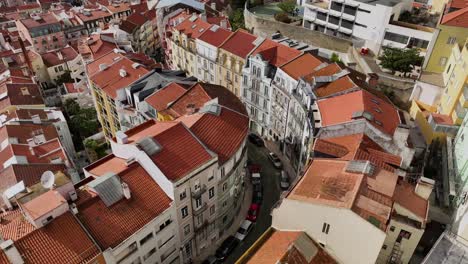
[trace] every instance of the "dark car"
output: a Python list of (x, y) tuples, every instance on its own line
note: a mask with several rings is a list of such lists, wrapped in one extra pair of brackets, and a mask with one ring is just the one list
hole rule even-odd
[(251, 135), (250, 133), (248, 137), (250, 141), (250, 142), (259, 147), (263, 147), (264, 146), (264, 142), (262, 138), (255, 134), (251, 133)]
[(203, 264), (218, 264), (220, 263), (216, 257), (211, 255), (206, 259), (204, 259), (206, 260), (201, 263)]
[(254, 185), (254, 189), (252, 197), (252, 203), (258, 204), (262, 204), (261, 203), (263, 199), (263, 194), (261, 189), (261, 185)]
[(215, 255), (219, 260), (224, 261), (227, 257), (235, 248), (239, 243), (239, 240), (237, 239), (233, 236), (229, 236), (229, 237), (225, 239), (221, 245), (216, 251)]

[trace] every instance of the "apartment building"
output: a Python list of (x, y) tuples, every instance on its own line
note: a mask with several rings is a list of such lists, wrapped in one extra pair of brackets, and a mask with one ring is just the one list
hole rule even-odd
[(218, 75), (217, 84), (224, 86), (238, 97), (241, 98), (241, 93), (242, 71), (249, 53), (255, 48), (255, 44), (257, 37), (242, 29), (239, 29), (230, 35), (218, 49), (218, 57), (216, 65), (219, 73)]
[(382, 46), (391, 46), (400, 48), (413, 47), (419, 48), (425, 51), (433, 40), (434, 30), (430, 28), (398, 21), (399, 17), (402, 12), (412, 10), (413, 0), (396, 1), (384, 0), (375, 1), (359, 0), (331, 1), (315, 0), (308, 0), (301, 3), (304, 7), (304, 19), (303, 26), (309, 29), (344, 38), (357, 38), (363, 40), (362, 46), (368, 48), (378, 55)]
[(78, 20), (80, 24), (84, 25), (88, 35), (94, 32), (96, 32), (99, 28), (103, 29), (106, 24), (110, 22), (113, 17), (111, 13), (104, 8), (92, 9), (88, 9), (80, 8), (75, 14), (76, 19)]
[(117, 111), (117, 106), (121, 106), (127, 99), (125, 89), (135, 82), (149, 73), (150, 71), (119, 53), (111, 52), (106, 55), (98, 59), (87, 65), (87, 69), (90, 87), (92, 92), (99, 120), (102, 126), (104, 134), (108, 138), (113, 138), (120, 129), (119, 115)]
[(41, 95), (40, 89), (38, 85), (34, 83), (30, 80), (19, 80), (16, 79), (0, 84), (0, 91), (2, 95), (0, 98), (0, 112), (4, 112), (9, 110), (18, 108), (29, 109), (41, 109), (45, 107), (44, 101)]
[[(196, 15), (192, 15), (191, 17), (185, 20), (173, 28), (171, 39), (166, 39), (168, 46), (172, 47), (171, 65), (176, 69), (185, 71), (190, 76), (199, 76), (198, 71), (203, 69), (197, 69), (198, 65), (196, 39), (212, 26), (200, 17)], [(214, 65), (212, 69), (214, 72)]]
[(426, 57), (423, 67), (425, 71), (437, 73), (442, 73), (445, 69), (451, 54), (453, 45), (457, 44), (462, 47), (468, 37), (468, 14), (468, 5), (462, 1), (453, 0), (448, 2), (444, 9), (437, 27), (434, 45)]
[[(176, 251), (178, 255), (180, 248), (184, 263), (197, 257), (210, 245), (222, 237), (227, 227), (231, 226), (234, 218), (238, 215), (244, 191), (242, 186), (246, 153), (246, 141), (248, 130), (248, 118), (242, 104), (232, 93), (230, 97), (219, 97), (215, 100), (197, 97), (202, 89), (209, 90), (197, 84), (170, 105), (169, 109), (174, 117), (174, 121), (158, 121), (150, 120), (125, 132), (119, 132), (111, 142), (113, 154), (86, 168), (86, 175), (109, 175), (129, 166), (140, 166), (142, 172), (146, 172), (150, 181), (161, 188), (162, 192), (174, 203), (172, 211), (178, 236)], [(139, 183), (142, 187), (149, 184)], [(218, 86), (212, 88), (224, 89)], [(150, 198), (151, 203), (155, 200)]]
[(196, 63), (196, 70), (195, 75), (198, 80), (205, 82), (218, 84), (220, 79), (225, 78), (225, 76), (220, 75), (219, 70), (217, 73), (217, 66), (219, 54), (218, 50), (220, 45), (223, 44), (226, 39), (228, 39), (232, 32), (228, 30), (217, 25), (210, 25), (199, 37), (195, 39), (196, 53), (197, 60)]
[(468, 249), (468, 244), (465, 238), (459, 236), (449, 231), (444, 231), (435, 243), (431, 249), (422, 262), (422, 264), (453, 264), (468, 261), (467, 255)]
[(468, 156), (465, 149), (468, 147), (468, 140), (465, 138), (468, 132), (468, 117), (465, 117), (464, 121), (461, 125), (456, 136), (453, 141), (452, 148), (448, 150), (449, 154), (453, 152), (453, 164), (449, 164), (448, 168), (453, 170), (454, 181), (458, 183), (456, 192), (457, 196), (454, 217), (454, 225), (457, 229), (456, 234), (463, 235), (464, 239), (468, 238), (468, 229), (466, 228), (468, 225), (467, 202), (468, 184)]
[(141, 13), (136, 12), (130, 15), (123, 21), (119, 27), (123, 30), (129, 34), (129, 38), (132, 44), (133, 49), (135, 52), (139, 52), (147, 54), (155, 54), (157, 49), (160, 47), (159, 36), (157, 33), (157, 27), (155, 14), (154, 10), (148, 10), (147, 12)]
[(56, 187), (52, 190), (43, 186), (40, 181), (41, 173), (33, 173), (27, 177), (38, 182), (27, 191), (23, 181), (2, 192), (2, 197), (9, 208), (1, 213), (2, 219), (9, 219), (0, 223), (0, 233), (2, 237), (0, 259), (1, 263), (44, 263), (49, 262), (64, 263), (72, 260), (76, 263), (105, 263), (99, 248), (85, 230), (69, 207), (68, 202), (74, 200), (76, 195), (73, 185), (64, 173), (60, 171), (55, 173), (48, 171), (54, 177), (49, 177)]
[[(314, 159), (305, 174), (283, 200), (280, 205), (273, 210), (273, 221), (272, 226), (281, 230), (298, 230), (303, 231), (322, 246), (332, 256), (339, 262), (354, 263), (408, 263), (424, 231), (427, 219), (429, 205), (427, 199), (432, 189), (423, 182), (413, 185), (400, 178), (391, 170), (387, 170), (369, 161), (357, 160), (347, 161), (339, 159), (329, 159)], [(292, 213), (295, 217), (291, 218)]]
[(21, 38), (28, 41), (32, 44), (35, 51), (42, 53), (52, 50), (65, 47), (67, 43), (63, 30), (62, 26), (59, 20), (52, 14), (48, 13), (37, 14), (33, 13), (30, 18), (22, 19), (16, 21), (16, 26), (19, 32)]
[(306, 232), (300, 231), (280, 230), (270, 227), (236, 262), (236, 264), (253, 263), (308, 263), (312, 264), (325, 263), (334, 264), (338, 263), (335, 259), (326, 252), (324, 248), (305, 233)]

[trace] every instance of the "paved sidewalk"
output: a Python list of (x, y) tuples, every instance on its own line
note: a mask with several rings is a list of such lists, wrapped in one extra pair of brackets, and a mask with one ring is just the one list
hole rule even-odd
[(265, 147), (270, 151), (274, 153), (279, 157), (282, 162), (283, 166), (283, 170), (284, 170), (288, 173), (290, 180), (290, 182), (293, 182), (297, 175), (296, 171), (291, 164), (291, 162), (281, 151), (277, 142), (273, 141), (265, 140)]
[(204, 250), (205, 254), (201, 255), (194, 259), (194, 263), (200, 263), (204, 260), (210, 255), (214, 255), (216, 250), (224, 240), (230, 235), (234, 235), (237, 231), (242, 222), (246, 219), (247, 213), (251, 203), (252, 197), (252, 185), (249, 178), (247, 173), (244, 180), (245, 183), (243, 201), (240, 209), (239, 214), (230, 227), (226, 232), (224, 232), (223, 236), (217, 240), (217, 243), (211, 244), (208, 248)]

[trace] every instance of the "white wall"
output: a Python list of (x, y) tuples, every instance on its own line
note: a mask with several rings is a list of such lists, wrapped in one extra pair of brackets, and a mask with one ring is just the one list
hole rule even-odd
[[(311, 203), (288, 199), (284, 199), (281, 205), (272, 211), (273, 219), (272, 226), (281, 230), (303, 230), (316, 241), (324, 244), (327, 251), (337, 258), (338, 262), (350, 264), (373, 264), (376, 260), (386, 236), (384, 232), (363, 219), (359, 216), (350, 210), (345, 208), (335, 208)], [(323, 222), (330, 224), (329, 234), (322, 233)]]

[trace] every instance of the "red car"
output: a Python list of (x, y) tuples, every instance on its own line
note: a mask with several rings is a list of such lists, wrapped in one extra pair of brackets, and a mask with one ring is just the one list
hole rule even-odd
[(260, 206), (257, 204), (254, 203), (250, 206), (246, 219), (253, 222), (256, 222), (258, 214), (259, 214)]

